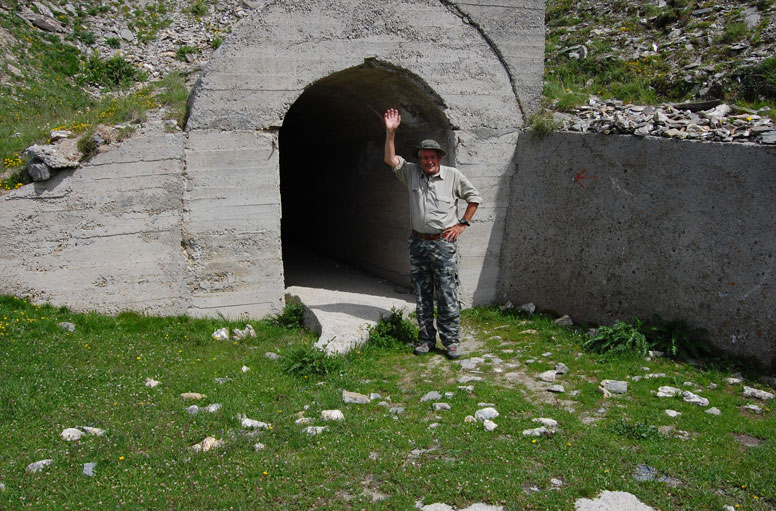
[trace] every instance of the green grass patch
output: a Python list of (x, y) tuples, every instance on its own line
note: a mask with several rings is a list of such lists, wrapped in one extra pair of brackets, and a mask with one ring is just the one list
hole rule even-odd
[[(377, 341), (341, 357), (322, 357), (310, 350), (315, 337), (280, 316), (250, 321), (258, 336), (244, 340), (217, 341), (210, 335), (219, 328), (243, 328), (246, 322), (180, 317), (157, 318), (131, 313), (110, 316), (74, 313), (64, 308), (34, 305), (14, 297), (0, 297), (0, 433), (5, 447), (0, 453), (0, 509), (39, 509), (56, 502), (56, 508), (209, 509), (412, 509), (417, 501), (445, 503), (460, 509), (480, 501), (513, 509), (572, 509), (577, 498), (593, 497), (603, 490), (629, 491), (653, 508), (665, 510), (722, 509), (726, 504), (759, 511), (769, 509), (775, 499), (776, 415), (768, 406), (760, 417), (742, 412), (741, 385), (726, 386), (727, 372), (705, 371), (667, 359), (646, 360), (635, 355), (609, 360), (582, 353), (583, 334), (554, 324), (552, 318), (481, 308), (464, 311), (462, 326), (474, 343), (468, 356), (482, 356), (473, 392), (460, 389), (456, 379), (468, 372), (438, 353), (420, 357)], [(503, 377), (518, 370), (531, 380), (560, 361), (571, 371), (560, 378), (567, 392), (556, 401), (543, 390)], [(650, 393), (660, 385), (684, 386), (686, 381), (723, 411), (719, 418), (677, 398), (659, 399)], [(648, 371), (666, 374), (665, 378), (630, 382), (629, 393), (606, 400), (594, 390), (601, 379), (625, 379)], [(485, 402), (494, 403), (500, 414), (495, 433), (466, 421)], [(554, 436), (532, 439), (521, 436), (537, 417), (553, 417), (562, 426)], [(638, 482), (632, 475), (643, 464), (684, 483), (670, 490), (657, 482)], [(104, 428), (106, 435), (67, 442), (59, 436), (64, 428), (81, 426)], [(219, 412), (190, 414), (182, 392), (199, 392), (207, 396), (196, 405), (221, 404)], [(413, 330), (395, 315), (375, 330), (382, 336), (409, 335)], [(452, 410), (436, 412), (419, 398), (432, 389), (443, 393)], [(195, 455), (189, 448), (209, 435), (226, 441), (223, 448)], [(345, 405), (342, 390), (382, 396), (365, 405)], [(252, 434), (242, 429), (237, 414), (271, 424), (271, 429)], [(301, 416), (328, 428), (320, 435), (308, 436), (296, 421)], [(670, 425), (690, 433), (687, 440), (655, 435), (655, 428)], [(47, 457), (55, 462), (42, 473), (25, 474), (26, 465)], [(320, 420), (321, 410), (342, 409), (346, 421), (334, 423)], [(83, 463), (96, 463), (94, 478), (82, 475)], [(683, 413), (673, 420), (662, 412), (669, 407)], [(146, 377), (162, 382), (155, 389), (145, 386)], [(757, 447), (745, 447), (739, 439), (755, 439)], [(66, 321), (76, 325), (72, 333), (57, 324)], [(283, 355), (278, 362), (264, 356), (271, 351)], [(389, 413), (389, 406), (403, 406), (403, 414)], [(372, 502), (372, 492), (380, 492), (386, 499)], [(563, 481), (559, 489), (553, 489), (552, 479)]]

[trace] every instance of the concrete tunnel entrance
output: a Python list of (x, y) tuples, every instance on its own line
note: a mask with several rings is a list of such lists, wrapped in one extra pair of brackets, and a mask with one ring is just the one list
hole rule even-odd
[(398, 107), (402, 116), (402, 126), (397, 134), (397, 153), (413, 161), (412, 146), (424, 138), (435, 138), (448, 148), (447, 165), (454, 161), (454, 139), (447, 120), (440, 109), (441, 100), (418, 79), (406, 72), (368, 60), (364, 65), (335, 73), (311, 85), (287, 111), (280, 133), (280, 179), (282, 212), (281, 235), (286, 286), (309, 285), (311, 259), (334, 259), (402, 287), (410, 286), (407, 241), (410, 230), (406, 189), (394, 176), (383, 162), (384, 132), (383, 113), (390, 107)]

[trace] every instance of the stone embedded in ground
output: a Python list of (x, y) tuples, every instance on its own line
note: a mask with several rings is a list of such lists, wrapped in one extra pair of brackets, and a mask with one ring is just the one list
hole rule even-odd
[(542, 427), (531, 429), (523, 430), (522, 435), (526, 437), (530, 437), (532, 436), (536, 437), (543, 436), (552, 436), (554, 433), (554, 431), (543, 426)]
[(605, 399), (611, 398), (611, 394), (607, 389), (602, 386), (599, 385), (596, 390), (597, 390), (597, 392), (601, 393)]
[(443, 402), (437, 402), (432, 404), (432, 409), (435, 411), (447, 411), (451, 410), (451, 406), (447, 403)]
[(342, 393), (342, 397), (344, 402), (350, 404), (367, 404), (371, 401), (369, 397), (365, 395), (354, 392), (343, 390)]
[(196, 405), (192, 405), (186, 409), (189, 414), (195, 415), (199, 412), (200, 408)]
[(225, 341), (229, 340), (229, 329), (225, 327), (212, 332), (214, 333), (210, 336), (214, 339), (220, 341)]
[(440, 425), (440, 423), (432, 423), (427, 427), (430, 429), (435, 429), (439, 427)]
[(709, 405), (709, 400), (693, 393), (688, 391), (682, 393), (683, 399), (686, 403), (694, 404), (698, 406), (705, 407)]
[(553, 385), (549, 387), (548, 386), (547, 391), (553, 393), (565, 393), (565, 389), (563, 385)]
[(46, 468), (55, 461), (52, 459), (45, 459), (29, 464), (26, 468), (26, 473), (35, 473), (41, 471)]
[(83, 437), (85, 433), (79, 429), (75, 428), (67, 428), (62, 431), (61, 435), (64, 440), (69, 441), (76, 441)]
[(744, 386), (743, 393), (744, 397), (751, 397), (762, 400), (770, 400), (774, 398), (774, 394), (764, 391), (746, 386)]
[[(378, 400), (382, 399), (382, 396), (378, 393), (370, 393), (368, 397), (369, 397), (370, 400)], [(388, 399), (390, 399), (389, 397)]]
[(264, 422), (248, 418), (243, 414), (238, 414), (236, 419), (240, 420), (241, 426), (246, 429), (265, 430), (269, 429), (270, 425)]
[(442, 396), (439, 392), (435, 391), (430, 391), (422, 397), (421, 396), (420, 402), (424, 402), (434, 400), (440, 399), (443, 397)]
[(675, 418), (683, 414), (680, 412), (674, 410), (668, 409), (666, 411), (665, 409), (665, 414), (672, 418)]
[(305, 417), (299, 417), (295, 422), (296, 425), (303, 425), (309, 423), (313, 421), (309, 418)]
[(541, 356), (546, 358), (547, 357), (551, 356), (552, 354), (552, 352), (543, 352)]
[(469, 393), (472, 393), (474, 390), (474, 386), (470, 385), (460, 385), (457, 387), (461, 390), (463, 390)]
[(314, 436), (320, 434), (328, 428), (327, 426), (309, 426), (303, 430), (306, 434), (310, 436)]
[(544, 382), (551, 383), (555, 381), (556, 377), (556, 372), (553, 368), (553, 370), (546, 371), (542, 373), (537, 376), (538, 379)]
[(209, 413), (214, 413), (220, 410), (222, 406), (221, 404), (217, 403), (213, 403), (203, 408), (202, 410)]
[(241, 368), (241, 372), (244, 373), (246, 373), (250, 371), (250, 368), (247, 366), (243, 365)]
[(61, 328), (70, 332), (73, 332), (76, 328), (74, 324), (70, 322), (60, 322), (56, 324)]
[(554, 320), (554, 323), (560, 325), (560, 326), (569, 327), (573, 326), (573, 322), (572, 318), (568, 315), (563, 315), (563, 316)]
[(633, 479), (640, 482), (655, 481), (666, 484), (673, 487), (678, 487), (683, 485), (684, 483), (677, 479), (660, 474), (658, 470), (645, 464), (639, 464), (635, 469), (633, 475)]
[(650, 379), (665, 378), (667, 374), (663, 373), (650, 373), (652, 374), (648, 374), (644, 375), (645, 380), (646, 379)]
[(232, 381), (232, 379), (228, 377), (217, 377), (215, 378), (214, 379), (215, 383), (220, 384), (228, 383), (228, 382)]
[(86, 433), (93, 436), (102, 436), (105, 434), (105, 430), (98, 428), (86, 426), (81, 426), (80, 429)]
[(202, 452), (206, 452), (210, 450), (222, 447), (226, 443), (222, 440), (218, 440), (213, 437), (207, 437), (199, 443), (192, 446), (191, 449), (196, 453)]
[(730, 385), (734, 385), (739, 384), (743, 382), (743, 379), (739, 377), (730, 377), (726, 379), (727, 384)]
[(554, 430), (558, 428), (558, 422), (550, 418), (541, 417), (532, 419), (532, 422), (542, 424), (543, 426)]
[(254, 445), (254, 450), (259, 451), (257, 450), (262, 450), (266, 448), (265, 444), (261, 443), (257, 443), (255, 444)]
[(498, 427), (496, 423), (489, 419), (487, 419), (483, 421), (483, 427), (487, 432), (493, 431)]
[(336, 421), (343, 421), (345, 418), (343, 412), (337, 409), (332, 410), (323, 410), (321, 413), (321, 417), (323, 420)]
[(476, 369), (478, 365), (485, 362), (485, 359), (480, 357), (471, 357), (458, 362), (463, 369), (468, 370)]
[(94, 468), (95, 470), (97, 464), (94, 462), (91, 462), (83, 464), (83, 474), (90, 477), (94, 477), (95, 473), (94, 472)]
[(762, 413), (762, 408), (754, 404), (748, 404), (742, 407), (745, 410), (759, 415), (760, 414)]
[(633, 495), (627, 492), (611, 491), (604, 491), (595, 499), (589, 499), (583, 498), (575, 500), (574, 511), (655, 511), (653, 508), (646, 505), (641, 502)]
[(601, 381), (600, 385), (611, 393), (616, 394), (623, 394), (627, 393), (628, 389), (628, 383), (623, 381), (605, 379)]
[(717, 416), (721, 415), (721, 411), (717, 408), (716, 407), (712, 407), (706, 410), (705, 409), (705, 413), (712, 415), (716, 415)]
[(681, 389), (669, 386), (662, 386), (658, 388), (657, 397), (673, 397), (677, 395), (682, 393)]
[(180, 398), (182, 399), (193, 400), (199, 400), (204, 398), (207, 397), (203, 394), (192, 392), (188, 392), (180, 394)]
[(568, 373), (569, 369), (565, 364), (561, 363), (557, 363), (555, 367), (555, 371), (557, 375), (564, 375)]
[(486, 420), (493, 419), (499, 416), (499, 412), (495, 408), (491, 407), (486, 407), (476, 411), (474, 416), (477, 420), (482, 421)]
[(532, 329), (527, 329), (518, 333), (518, 335), (536, 335), (538, 334), (538, 330)]
[(266, 352), (264, 355), (264, 357), (269, 359), (273, 361), (276, 361), (280, 359), (280, 355), (274, 352)]
[(150, 388), (154, 388), (160, 384), (162, 382), (153, 379), (149, 377), (147, 377), (145, 381), (145, 386)]
[(250, 324), (247, 324), (243, 330), (237, 329), (232, 330), (234, 340), (243, 340), (241, 339), (256, 337), (256, 332)]
[(406, 409), (402, 406), (394, 406), (389, 409), (389, 413), (393, 415), (397, 415), (402, 414), (405, 410)]

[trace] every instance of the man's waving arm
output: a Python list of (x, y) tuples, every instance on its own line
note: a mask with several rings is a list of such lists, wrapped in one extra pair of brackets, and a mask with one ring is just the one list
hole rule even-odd
[(401, 117), (397, 109), (390, 108), (384, 115), (386, 134), (384, 159), (385, 163), (393, 168), (400, 164), (400, 160), (396, 154), (395, 147), (395, 134), (401, 122)]

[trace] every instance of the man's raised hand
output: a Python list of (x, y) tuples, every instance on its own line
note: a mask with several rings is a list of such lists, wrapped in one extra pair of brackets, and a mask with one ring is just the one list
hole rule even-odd
[(392, 132), (397, 130), (401, 122), (401, 117), (398, 110), (392, 108), (387, 110), (384, 116), (385, 120), (386, 131)]

